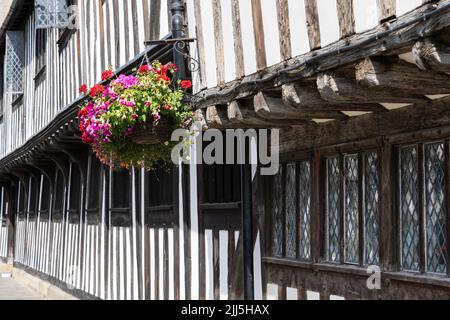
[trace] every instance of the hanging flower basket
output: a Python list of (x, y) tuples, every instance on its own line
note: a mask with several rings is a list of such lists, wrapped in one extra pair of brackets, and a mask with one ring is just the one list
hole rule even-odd
[(89, 89), (84, 84), (80, 88), (80, 92), (89, 95), (90, 99), (81, 109), (78, 114), (79, 122), (79, 128), (83, 142), (89, 144), (102, 163), (112, 166), (120, 166), (124, 167), (141, 166), (150, 169), (161, 162), (170, 160), (170, 153), (175, 143), (170, 141), (171, 135), (174, 129), (181, 128), (188, 130), (194, 119), (194, 115), (190, 106), (183, 102), (183, 96), (191, 86), (191, 82), (187, 80), (179, 81), (172, 80), (177, 69), (174, 64), (163, 65), (157, 61), (153, 63), (141, 65), (135, 74), (129, 75), (122, 74), (114, 76), (113, 70), (105, 70), (102, 74), (102, 81), (111, 80), (108, 86), (97, 84)]
[(167, 117), (163, 117), (165, 118), (160, 119), (156, 126), (154, 122), (147, 123), (137, 126), (133, 133), (129, 137), (134, 143), (144, 145), (153, 145), (163, 143), (169, 140), (174, 126), (172, 119)]

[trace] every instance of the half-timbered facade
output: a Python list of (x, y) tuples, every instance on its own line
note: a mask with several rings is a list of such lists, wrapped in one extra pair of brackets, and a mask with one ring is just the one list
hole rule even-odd
[[(0, 31), (1, 77), (0, 140), (0, 258), (80, 297), (107, 299), (339, 299), (450, 298), (450, 206), (450, 115), (448, 109), (450, 90), (450, 1), (368, 0), (14, 0)], [(76, 115), (85, 98), (78, 93), (79, 84), (100, 82), (102, 70), (110, 67), (117, 72), (131, 72), (143, 59), (182, 62), (179, 71), (193, 79), (193, 107), (204, 120), (204, 128), (233, 129), (267, 128), (280, 130), (280, 169), (274, 176), (263, 176), (255, 165), (248, 173), (243, 165), (199, 164), (193, 151), (190, 163), (148, 172), (140, 168), (118, 171), (101, 165), (79, 136)], [(189, 54), (182, 45), (189, 42)]]

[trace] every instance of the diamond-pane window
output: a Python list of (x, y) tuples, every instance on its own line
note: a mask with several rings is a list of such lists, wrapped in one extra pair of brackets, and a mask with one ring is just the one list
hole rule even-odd
[(365, 265), (379, 265), (379, 191), (378, 158), (377, 153), (366, 153), (364, 157), (364, 210), (365, 234), (364, 238), (365, 242)]
[(16, 94), (21, 94), (23, 91), (23, 79), (24, 57), (24, 33), (21, 31), (6, 31), (6, 42), (5, 65), (5, 87), (7, 93)]
[(358, 183), (358, 155), (353, 155), (344, 157), (345, 171), (345, 185), (344, 190), (345, 194), (344, 198), (345, 207), (344, 205), (345, 233), (345, 262), (350, 263), (359, 263), (359, 247), (358, 216), (359, 210), (358, 206), (359, 202)]
[(340, 164), (339, 157), (335, 157), (327, 159), (327, 194), (328, 240), (328, 260), (332, 262), (339, 262), (340, 258), (339, 241), (340, 235), (339, 231), (340, 217), (339, 202), (340, 204), (340, 170), (339, 166)]
[(445, 149), (443, 143), (425, 145), (424, 187), (425, 191), (425, 206), (426, 228), (426, 268), (428, 272), (439, 273), (447, 273), (446, 256), (447, 252), (446, 229), (446, 218), (445, 187)]
[(310, 229), (311, 175), (310, 162), (304, 161), (302, 162), (290, 162), (280, 166), (279, 172), (273, 177), (272, 184), (272, 204), (273, 224), (272, 235), (273, 233), (272, 251), (274, 256), (295, 259), (309, 260), (311, 258), (310, 247)]
[(65, 28), (68, 23), (68, 13), (67, 0), (35, 0), (35, 9), (36, 29), (57, 28)]
[(418, 153), (416, 147), (409, 147), (400, 150), (400, 197), (401, 219), (401, 240), (402, 265), (405, 270), (418, 271), (420, 266), (419, 263), (419, 220), (418, 197)]
[(283, 199), (283, 169), (281, 165), (278, 173), (274, 176), (273, 181), (273, 215), (274, 219), (273, 224), (273, 244), (272, 248), (274, 256), (282, 256), (282, 221)]
[(286, 205), (286, 256), (292, 258), (296, 258), (296, 163), (290, 163), (286, 165), (285, 193)]
[(306, 260), (310, 259), (310, 212), (311, 190), (311, 177), (310, 162), (301, 162), (299, 169), (299, 182), (300, 186), (299, 195), (300, 219), (299, 257)]

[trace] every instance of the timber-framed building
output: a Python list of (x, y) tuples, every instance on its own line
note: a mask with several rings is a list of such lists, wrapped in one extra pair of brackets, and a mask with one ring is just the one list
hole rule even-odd
[[(84, 298), (117, 299), (353, 299), (450, 299), (450, 288), (450, 74), (450, 1), (390, 0), (13, 0), (8, 15), (0, 29), (1, 86), (0, 133), (0, 259)], [(191, 163), (149, 172), (139, 169), (113, 171), (101, 164), (81, 140), (77, 125), (77, 110), (86, 98), (77, 94), (80, 83), (94, 84), (100, 81), (102, 71), (110, 66), (117, 72), (128, 72), (140, 65), (144, 56), (161, 62), (182, 61), (175, 45), (179, 39), (190, 40), (189, 57), (181, 71), (192, 79), (196, 112), (204, 118), (205, 128), (257, 128), (280, 129), (280, 171), (274, 176), (262, 176), (257, 167), (249, 173), (241, 165), (211, 165)], [(190, 57), (198, 61), (198, 68), (189, 69)], [(380, 281), (368, 282), (370, 276), (379, 277)]]

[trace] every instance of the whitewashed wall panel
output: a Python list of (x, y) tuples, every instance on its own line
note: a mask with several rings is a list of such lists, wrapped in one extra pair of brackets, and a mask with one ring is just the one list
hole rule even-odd
[(423, 0), (396, 0), (396, 12), (398, 16), (400, 16), (422, 5)]
[(292, 56), (297, 56), (306, 53), (310, 51), (309, 38), (307, 30), (306, 18), (305, 5), (304, 0), (288, 0), (289, 10), (289, 19), (291, 36), (291, 40)]
[(379, 21), (378, 16), (377, 0), (357, 0), (353, 2), (355, 22), (355, 31), (358, 33), (371, 29), (377, 26)]
[(279, 0), (263, 0), (262, 3), (263, 30), (264, 34), (265, 44), (266, 57), (267, 61), (267, 67), (278, 63), (282, 61), (280, 53), (280, 35), (278, 29), (277, 7), (276, 2)]

